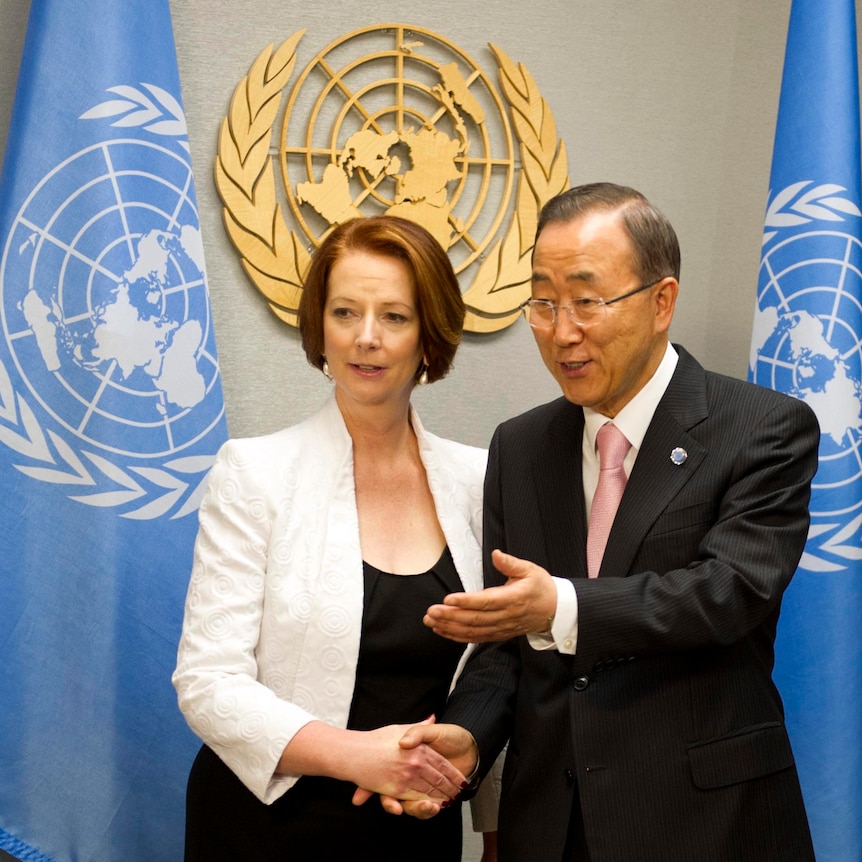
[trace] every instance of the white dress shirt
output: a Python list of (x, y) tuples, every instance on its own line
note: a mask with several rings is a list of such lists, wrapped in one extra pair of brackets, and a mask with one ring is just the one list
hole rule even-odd
[[(624, 461), (626, 476), (630, 474), (655, 411), (671, 380), (678, 361), (678, 355), (669, 342), (660, 364), (651, 378), (614, 418), (613, 422), (632, 445)], [(577, 649), (578, 625), (578, 610), (577, 595), (573, 580), (563, 577), (553, 577), (557, 592), (557, 606), (549, 634), (528, 635), (528, 640), (534, 649), (556, 649), (563, 654), (575, 654)], [(582, 445), (582, 469), (585, 504), (588, 519), (598, 481), (599, 469), (599, 458), (596, 448), (596, 436), (599, 429), (610, 420), (605, 416), (585, 406), (584, 410), (585, 422)]]

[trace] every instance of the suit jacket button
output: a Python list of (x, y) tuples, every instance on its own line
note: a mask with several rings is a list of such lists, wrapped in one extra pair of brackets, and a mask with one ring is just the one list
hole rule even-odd
[(575, 691), (583, 691), (589, 686), (590, 682), (589, 678), (586, 676), (581, 676), (573, 679), (572, 685)]
[(571, 769), (566, 769), (563, 773), (566, 784), (570, 786), (574, 784), (574, 775)]

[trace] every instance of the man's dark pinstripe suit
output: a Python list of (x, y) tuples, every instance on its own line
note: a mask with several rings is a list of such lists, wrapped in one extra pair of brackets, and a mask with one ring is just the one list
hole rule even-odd
[[(573, 578), (580, 610), (577, 655), (533, 650), (524, 637), (479, 647), (466, 667), (442, 719), (467, 727), (478, 741), (481, 764), (490, 764), (510, 736), (500, 813), (500, 862), (556, 862), (563, 859), (572, 807), (580, 803), (591, 862), (805, 862), (814, 858), (780, 698), (771, 680), (774, 635), (782, 596), (806, 542), (810, 480), (817, 466), (818, 426), (811, 409), (790, 397), (706, 371), (681, 347), (679, 363), (646, 434), (620, 505), (598, 579), (586, 579), (586, 523), (581, 469), (582, 409), (562, 398), (500, 425), (491, 445), (485, 497), (486, 577), (500, 579), (487, 557), (495, 547), (544, 567), (553, 575)], [(679, 467), (669, 457), (678, 446), (688, 457)]]

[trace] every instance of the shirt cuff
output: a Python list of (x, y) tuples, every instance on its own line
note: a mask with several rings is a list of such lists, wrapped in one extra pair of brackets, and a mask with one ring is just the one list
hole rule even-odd
[(578, 627), (578, 608), (577, 595), (572, 581), (566, 578), (552, 577), (557, 591), (557, 607), (549, 632), (538, 634), (528, 634), (527, 638), (531, 647), (537, 651), (557, 649), (561, 654), (576, 654)]

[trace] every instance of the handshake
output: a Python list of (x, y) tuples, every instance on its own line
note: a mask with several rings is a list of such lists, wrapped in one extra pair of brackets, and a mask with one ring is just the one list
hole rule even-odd
[[(367, 733), (377, 742), (390, 745), (385, 755), (377, 748), (379, 760), (366, 772), (353, 771), (357, 788), (352, 801), (359, 806), (377, 792), (385, 810), (394, 814), (406, 813), (424, 819), (434, 816), (467, 788), (478, 763), (478, 748), (471, 734), (464, 728), (451, 724), (435, 724), (433, 718), (412, 726), (394, 725)], [(505, 579), (505, 583), (474, 592), (448, 594), (443, 603), (429, 607), (423, 622), (437, 634), (457, 642), (476, 643), (499, 641), (526, 634), (545, 632), (556, 611), (557, 591), (551, 576), (544, 568), (495, 549), (492, 554), (493, 565)]]
[[(399, 815), (405, 813), (420, 819), (428, 819), (453, 802), (469, 785), (468, 777), (476, 770), (478, 758), (477, 746), (471, 734), (461, 726), (450, 724), (435, 724), (433, 716), (424, 722), (410, 726), (391, 726), (379, 730), (391, 735), (398, 748), (392, 761), (396, 766), (395, 774), (389, 769), (389, 775), (382, 785), (374, 780), (369, 782), (373, 787), (358, 785), (353, 797), (353, 805), (362, 805), (378, 792), (383, 807), (388, 813)], [(396, 738), (392, 732), (401, 733)]]

